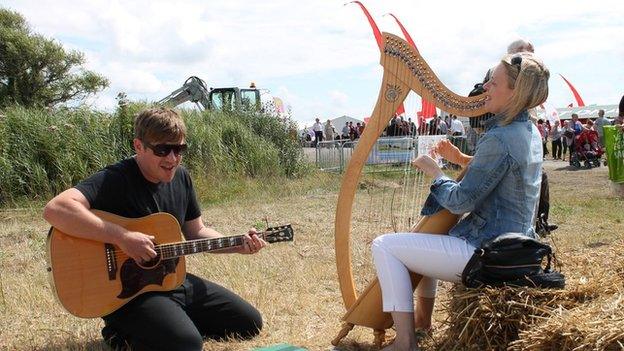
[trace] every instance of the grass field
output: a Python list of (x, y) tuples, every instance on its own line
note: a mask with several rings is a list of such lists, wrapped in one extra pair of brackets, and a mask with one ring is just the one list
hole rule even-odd
[[(340, 327), (340, 318), (344, 312), (336, 275), (333, 238), (333, 220), (340, 177), (335, 175), (322, 174), (290, 184), (285, 184), (283, 193), (263, 194), (204, 208), (203, 217), (205, 222), (227, 235), (241, 234), (244, 228), (266, 221), (272, 225), (291, 222), (295, 230), (295, 242), (276, 244), (255, 255), (196, 255), (189, 258), (187, 270), (228, 287), (248, 300), (262, 312), (265, 324), (260, 336), (251, 341), (205, 342), (205, 350), (246, 350), (285, 342), (312, 350), (327, 350)], [(45, 270), (45, 242), (48, 226), (41, 218), (41, 206), (0, 210), (0, 350), (107, 350), (100, 338), (102, 323), (99, 319), (85, 320), (71, 316), (56, 302), (49, 287)], [(580, 249), (607, 250), (609, 243), (624, 234), (624, 198), (616, 196), (608, 180), (606, 167), (576, 170), (569, 168), (565, 162), (545, 162), (551, 185), (551, 221), (560, 227), (552, 235), (561, 257), (565, 258), (565, 253)], [(372, 350), (372, 331), (356, 327), (340, 346), (340, 350)], [(355, 250), (355, 260), (370, 261), (368, 249)], [(362, 271), (355, 267), (359, 282), (370, 279)], [(368, 242), (354, 235), (352, 239), (365, 249)], [(445, 317), (437, 308), (435, 317), (438, 322)], [(447, 286), (443, 285), (440, 298), (444, 298)]]

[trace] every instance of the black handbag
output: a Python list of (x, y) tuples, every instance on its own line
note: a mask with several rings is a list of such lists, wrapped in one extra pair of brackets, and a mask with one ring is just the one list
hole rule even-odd
[[(497, 287), (505, 285), (550, 288), (563, 288), (565, 284), (565, 278), (563, 274), (550, 268), (553, 255), (551, 247), (547, 244), (535, 239), (516, 233), (507, 233), (482, 243), (481, 247), (476, 249), (473, 255), (462, 272), (462, 282), (466, 287), (475, 288), (485, 285)], [(548, 260), (546, 266), (542, 267), (544, 259)]]

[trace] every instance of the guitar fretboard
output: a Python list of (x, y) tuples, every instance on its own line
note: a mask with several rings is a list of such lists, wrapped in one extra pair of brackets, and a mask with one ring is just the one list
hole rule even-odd
[[(199, 239), (175, 243), (162, 244), (156, 246), (157, 252), (159, 249), (162, 259), (167, 259), (174, 258), (186, 255), (210, 251), (214, 251), (224, 249), (240, 246), (244, 243), (244, 236), (240, 235), (241, 236), (235, 236), (207, 239)], [(264, 237), (264, 233), (259, 233), (258, 237)]]

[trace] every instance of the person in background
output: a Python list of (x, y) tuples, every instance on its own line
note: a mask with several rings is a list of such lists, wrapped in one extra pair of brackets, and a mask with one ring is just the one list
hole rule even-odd
[(452, 115), (451, 125), (450, 132), (452, 136), (461, 136), (465, 134), (465, 130), (462, 122), (458, 120), (457, 116), (456, 115)]
[(324, 127), (325, 137), (325, 139), (329, 141), (333, 141), (334, 140), (336, 135), (336, 131), (335, 128), (330, 119), (328, 119)]
[(343, 141), (350, 139), (350, 131), (349, 122), (345, 122), (345, 127), (344, 125), (341, 131), (341, 137)]
[(610, 122), (604, 117), (605, 111), (601, 108), (598, 112), (598, 117), (595, 121), (594, 123), (596, 132), (598, 133), (599, 139), (599, 143), (600, 147), (604, 147), (604, 135), (603, 126), (608, 125), (610, 125)]
[(561, 160), (562, 154), (562, 129), (560, 125), (560, 121), (556, 120), (553, 127), (550, 131), (551, 145), (552, 152), (552, 156), (554, 160)]
[(566, 120), (562, 129), (563, 137), (563, 160), (565, 160), (566, 151), (569, 151), (569, 158), (570, 166), (572, 163), (573, 149), (572, 149), (574, 141), (575, 136), (574, 134), (574, 130), (571, 125), (569, 120)]
[(408, 118), (409, 129), (410, 131), (410, 136), (413, 137), (416, 135), (417, 135), (417, 128), (415, 124), (412, 120), (411, 118)]
[(358, 137), (358, 134), (356, 126), (354, 126), (352, 120), (350, 123), (349, 121), (349, 126), (350, 130), (349, 134), (350, 136), (350, 140), (353, 141)]
[(570, 165), (572, 165), (572, 156), (576, 146), (576, 140), (579, 135), (580, 135), (584, 128), (582, 124), (578, 119), (578, 114), (572, 112), (571, 119), (569, 122), (569, 127), (573, 134), (571, 138), (570, 137), (571, 143), (569, 146), (570, 154)]
[(316, 118), (314, 123), (312, 127), (312, 129), (314, 133), (315, 138), (314, 143), (314, 147), (317, 147), (319, 143), (323, 141), (323, 132), (324, 128), (319, 118)]
[(447, 135), (448, 133), (448, 128), (447, 124), (443, 121), (441, 116), (438, 116), (438, 124), (437, 129), (438, 127), (438, 133), (436, 134), (443, 135)]

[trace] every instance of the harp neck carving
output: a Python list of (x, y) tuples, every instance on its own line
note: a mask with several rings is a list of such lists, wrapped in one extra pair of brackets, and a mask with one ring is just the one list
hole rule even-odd
[[(442, 110), (456, 115), (468, 117), (475, 117), (486, 113), (485, 106), (485, 97), (481, 95), (472, 97), (465, 97), (454, 93), (443, 84), (418, 52), (406, 41), (392, 34), (384, 32), (381, 56), (381, 64), (386, 72), (395, 75), (397, 79), (403, 82), (412, 90), (423, 98), (433, 101), (436, 106)], [(388, 102), (394, 102), (391, 100), (393, 88), (387, 87), (386, 94), (391, 96), (386, 96)]]

